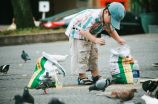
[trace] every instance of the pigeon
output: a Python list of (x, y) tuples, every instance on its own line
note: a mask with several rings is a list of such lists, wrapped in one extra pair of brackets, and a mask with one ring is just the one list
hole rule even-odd
[(24, 50), (23, 49), (21, 56), (21, 58), (24, 60), (25, 64), (27, 60), (31, 60), (28, 55), (27, 52), (26, 54)]
[(104, 95), (109, 98), (111, 98), (117, 100), (117, 102), (124, 103), (124, 101), (128, 101), (133, 99), (135, 91), (136, 92), (138, 91), (135, 89), (131, 89), (129, 90), (119, 91), (105, 92), (100, 92), (95, 95)]
[(35, 88), (38, 89), (43, 89), (44, 90), (44, 94), (47, 94), (46, 89), (47, 87), (48, 89), (51, 85), (51, 81), (49, 77), (49, 72), (46, 72), (46, 75), (44, 79), (40, 81), (39, 85)]
[(107, 87), (113, 84), (119, 79), (121, 79), (121, 77), (116, 77), (118, 78), (110, 78), (98, 80), (95, 84), (90, 86), (89, 88), (89, 92), (92, 90), (102, 90), (104, 92)]
[(146, 104), (158, 104), (158, 99), (154, 98), (151, 97), (147, 95), (143, 95), (141, 98), (145, 101)]
[(0, 72), (3, 73), (4, 76), (4, 72), (6, 75), (9, 69), (9, 66), (11, 65), (3, 65), (1, 66), (0, 67)]
[(33, 96), (29, 94), (29, 91), (26, 85), (24, 88), (24, 89), (22, 97), (23, 102), (25, 102), (29, 103), (34, 104), (34, 100)]
[(52, 55), (53, 58), (59, 62), (64, 62), (68, 57), (68, 55), (62, 56), (64, 55)]
[(42, 52), (43, 56), (49, 57), (54, 59), (58, 62), (64, 62), (68, 57), (68, 55), (63, 55), (65, 56), (61, 55), (51, 55), (44, 52), (43, 53)]
[(23, 104), (23, 101), (21, 95), (16, 95), (14, 96), (15, 104)]
[(48, 103), (49, 104), (66, 104), (59, 99), (54, 97), (50, 99)]
[(33, 104), (31, 103), (24, 102), (21, 96), (22, 95), (16, 95), (14, 96), (15, 104)]
[(146, 81), (142, 83), (142, 87), (145, 92), (147, 92), (147, 95), (151, 96), (153, 91), (157, 88), (158, 84), (158, 81), (153, 81), (149, 80), (147, 81)]

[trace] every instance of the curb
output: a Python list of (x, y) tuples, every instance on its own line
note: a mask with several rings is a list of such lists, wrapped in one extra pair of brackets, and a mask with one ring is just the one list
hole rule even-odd
[(50, 42), (59, 41), (68, 40), (68, 38), (65, 34), (65, 31), (60, 31), (62, 32), (55, 32), (43, 33), (33, 34), (17, 35), (4, 36), (0, 36), (0, 46), (4, 46), (15, 45), (27, 44), (36, 43), (44, 42), (42, 43), (46, 42)]

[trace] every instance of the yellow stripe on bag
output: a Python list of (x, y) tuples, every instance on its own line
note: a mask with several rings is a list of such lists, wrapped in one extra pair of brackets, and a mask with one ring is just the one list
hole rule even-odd
[(42, 69), (41, 64), (40, 63), (42, 58), (39, 58), (37, 61), (37, 69), (39, 69), (35, 72), (34, 73), (31, 78), (29, 83), (28, 86), (30, 88), (34, 80), (38, 74)]
[(127, 58), (123, 58), (122, 61), (122, 63), (125, 74), (127, 82), (128, 83), (133, 83), (133, 75), (132, 71), (129, 60)]

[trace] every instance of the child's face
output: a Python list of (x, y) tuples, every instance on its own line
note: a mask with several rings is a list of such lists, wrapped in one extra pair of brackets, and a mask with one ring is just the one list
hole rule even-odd
[(107, 24), (111, 24), (111, 14), (110, 16), (108, 10), (104, 10), (104, 14), (103, 19), (104, 17), (104, 23)]

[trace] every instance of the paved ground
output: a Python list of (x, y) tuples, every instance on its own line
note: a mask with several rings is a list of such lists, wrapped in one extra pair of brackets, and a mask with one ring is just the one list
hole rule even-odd
[[(50, 54), (66, 55), (66, 54), (70, 55), (69, 52), (69, 44), (67, 40), (62, 42), (40, 43), (35, 44), (31, 44), (12, 46), (8, 46), (0, 47), (0, 65), (10, 64), (10, 69), (7, 75), (3, 76), (0, 76), (0, 104), (13, 104), (14, 102), (13, 98), (15, 94), (21, 94), (22, 96), (24, 86), (27, 86), (32, 75), (36, 64), (36, 60), (41, 56), (43, 51)], [(60, 63), (66, 70), (67, 74), (64, 80), (64, 85), (62, 89), (51, 88), (46, 91), (50, 94), (44, 95), (42, 90), (29, 89), (30, 93), (34, 96), (36, 104), (47, 104), (49, 99), (52, 97), (56, 97), (60, 98), (67, 104), (116, 104), (116, 102), (103, 96), (96, 96), (97, 91), (88, 92), (88, 86), (81, 86), (77, 85), (77, 75), (71, 74), (70, 65), (70, 56), (65, 62)], [(141, 77), (158, 78), (158, 67), (152, 67), (152, 63), (158, 62), (158, 34), (144, 34), (140, 35), (121, 36), (127, 41), (127, 43), (131, 48), (131, 55), (136, 59), (137, 59), (140, 66), (141, 73)], [(110, 77), (109, 69), (108, 68), (108, 64), (110, 56), (110, 49), (115, 48), (119, 46), (112, 38), (108, 38), (106, 46), (98, 46), (99, 54), (99, 69), (100, 75), (105, 78)], [(136, 93), (134, 99), (129, 102), (137, 102), (142, 102), (142, 104), (146, 104), (140, 97), (146, 93), (142, 90), (141, 85), (125, 84), (116, 84), (107, 88), (106, 91), (110, 91), (127, 89), (136, 88), (138, 89), (138, 93)], [(21, 57), (22, 50), (24, 50), (28, 53), (31, 58), (31, 60), (24, 63)], [(90, 72), (87, 72), (89, 79), (91, 76)], [(28, 76), (22, 76), (26, 74)]]

